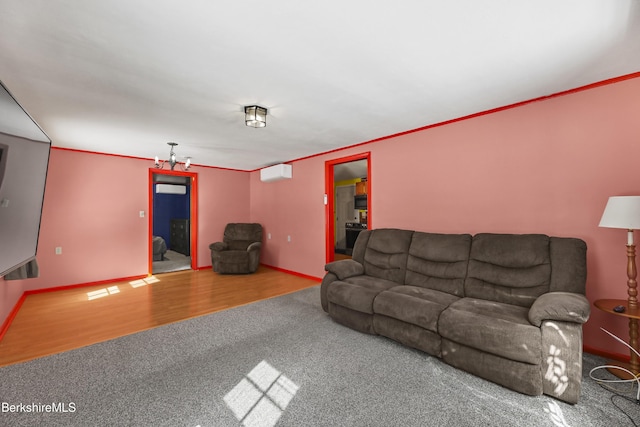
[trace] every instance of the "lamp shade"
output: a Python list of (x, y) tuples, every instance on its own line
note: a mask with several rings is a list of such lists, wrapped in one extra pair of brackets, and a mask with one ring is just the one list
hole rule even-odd
[(609, 198), (599, 225), (600, 227), (617, 228), (631, 230), (640, 229), (640, 196), (615, 196)]

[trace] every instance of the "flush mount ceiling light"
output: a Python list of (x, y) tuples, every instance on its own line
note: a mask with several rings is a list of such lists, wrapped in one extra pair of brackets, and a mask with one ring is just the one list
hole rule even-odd
[(155, 158), (155, 167), (159, 169), (163, 168), (165, 163), (168, 162), (172, 171), (176, 165), (180, 165), (180, 167), (183, 171), (187, 171), (191, 164), (191, 158), (187, 156), (187, 160), (184, 164), (178, 163), (176, 155), (174, 151), (174, 147), (179, 143), (171, 142), (166, 143), (171, 147), (170, 151), (169, 160), (167, 161), (159, 161), (158, 155)]
[(257, 128), (266, 127), (266, 121), (267, 109), (256, 105), (251, 106), (245, 106), (245, 121), (246, 125), (252, 127)]

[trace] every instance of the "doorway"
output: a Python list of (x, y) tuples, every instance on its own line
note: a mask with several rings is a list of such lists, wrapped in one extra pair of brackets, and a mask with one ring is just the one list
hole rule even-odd
[(156, 274), (197, 268), (197, 173), (149, 169), (149, 238), (149, 274)]
[(332, 160), (325, 162), (325, 197), (326, 233), (326, 262), (331, 262), (337, 259), (350, 258), (355, 240), (360, 231), (371, 228), (371, 179), (370, 151), (360, 154)]

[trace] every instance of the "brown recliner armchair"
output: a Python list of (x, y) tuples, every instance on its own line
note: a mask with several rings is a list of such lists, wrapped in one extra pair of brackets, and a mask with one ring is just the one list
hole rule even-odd
[(229, 223), (225, 228), (224, 234), (222, 242), (213, 243), (209, 246), (211, 253), (213, 271), (222, 274), (246, 274), (253, 273), (258, 269), (260, 257), (260, 253), (262, 241), (262, 226), (257, 223)]

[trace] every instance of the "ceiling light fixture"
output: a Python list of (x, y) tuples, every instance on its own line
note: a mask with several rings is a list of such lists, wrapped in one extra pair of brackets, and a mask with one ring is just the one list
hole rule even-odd
[(257, 128), (266, 127), (266, 121), (267, 109), (256, 105), (251, 106), (245, 106), (245, 121), (246, 125), (252, 127)]
[[(171, 146), (169, 158), (168, 162), (172, 171), (173, 171), (177, 163), (183, 171), (187, 171), (190, 167), (191, 163), (191, 158), (187, 156), (187, 161), (183, 164), (178, 163), (176, 155), (174, 151), (174, 147), (179, 143), (171, 142), (166, 143)], [(158, 155), (155, 158), (155, 168), (162, 169), (167, 161), (159, 161)]]

